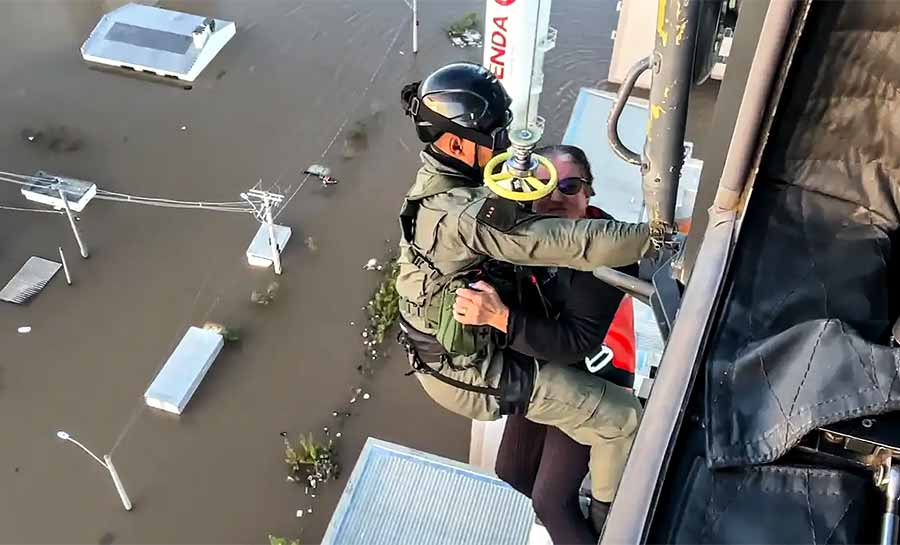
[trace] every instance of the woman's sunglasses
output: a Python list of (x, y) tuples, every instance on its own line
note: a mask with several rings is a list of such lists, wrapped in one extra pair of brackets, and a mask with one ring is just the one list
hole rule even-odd
[[(566, 177), (558, 180), (556, 189), (566, 195), (570, 196), (578, 194), (584, 186), (590, 187), (590, 182), (584, 178), (578, 177)], [(550, 180), (541, 180), (542, 182), (546, 183)]]

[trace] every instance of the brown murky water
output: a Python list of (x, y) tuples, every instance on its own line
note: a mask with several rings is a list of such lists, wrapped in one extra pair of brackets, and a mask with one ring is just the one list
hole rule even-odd
[[(467, 458), (469, 422), (438, 409), (404, 373), (405, 362), (394, 349), (371, 380), (360, 378), (362, 310), (379, 278), (361, 267), (371, 257), (383, 257), (396, 243), (396, 210), (416, 168), (418, 143), (398, 107), (399, 86), (452, 59), (480, 60), (480, 51), (452, 49), (440, 28), (466, 11), (483, 9), (483, 1), (421, 0), (420, 55), (410, 55), (409, 14), (403, 0), (212, 1), (160, 2), (161, 6), (238, 21), (238, 34), (189, 91), (89, 69), (80, 59), (79, 46), (104, 12), (123, 2), (3, 0), (0, 9), (0, 170), (28, 173), (41, 169), (90, 180), (108, 190), (189, 200), (231, 201), (261, 178), (265, 188), (274, 184), (292, 198), (278, 220), (294, 228), (277, 301), (266, 308), (249, 303), (249, 293), (269, 283), (273, 273), (249, 270), (242, 255), (257, 226), (249, 215), (176, 210), (94, 201), (79, 222), (92, 256), (82, 261), (62, 216), (0, 211), (0, 282), (5, 282), (32, 254), (55, 259), (58, 244), (65, 248), (76, 286), (66, 287), (61, 274), (28, 306), (0, 305), (0, 543), (258, 543), (270, 533), (319, 541), (345, 481), (324, 489), (311, 514), (297, 520), (295, 511), (310, 504), (301, 487), (286, 483), (279, 431), (298, 433), (333, 425), (331, 412), (347, 405), (354, 386), (363, 385), (373, 398), (355, 404), (343, 430), (342, 461), (347, 476), (366, 437), (373, 436), (458, 459)], [(554, 5), (553, 24), (561, 29), (558, 47), (547, 56), (544, 108), (551, 141), (560, 138), (578, 89), (606, 77), (614, 0), (565, 0)], [(242, 329), (242, 342), (223, 351), (181, 418), (143, 408), (142, 393), (188, 326), (216, 320)], [(53, 435), (62, 428), (99, 452), (111, 449), (136, 508), (124, 513), (103, 469)], [(349, 140), (340, 135), (324, 159), (342, 183), (325, 189), (314, 180), (299, 189), (300, 172), (319, 157), (343, 123), (366, 123), (367, 135)], [(28, 206), (14, 186), (0, 183), (0, 204)], [(15, 333), (22, 324), (33, 328), (30, 334)]]

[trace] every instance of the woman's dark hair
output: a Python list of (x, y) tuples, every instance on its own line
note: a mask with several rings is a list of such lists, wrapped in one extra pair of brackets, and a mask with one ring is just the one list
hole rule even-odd
[(594, 178), (591, 169), (589, 161), (585, 153), (580, 147), (569, 145), (553, 145), (543, 147), (536, 149), (534, 153), (545, 156), (550, 159), (555, 158), (565, 158), (578, 166), (581, 170), (585, 178), (591, 186), (590, 194), (594, 194), (592, 184)]

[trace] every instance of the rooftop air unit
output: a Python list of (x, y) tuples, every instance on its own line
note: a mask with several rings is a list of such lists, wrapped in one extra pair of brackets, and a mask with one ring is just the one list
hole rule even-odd
[(82, 56), (85, 61), (193, 82), (236, 33), (236, 23), (147, 6), (129, 3), (103, 16), (81, 48)]

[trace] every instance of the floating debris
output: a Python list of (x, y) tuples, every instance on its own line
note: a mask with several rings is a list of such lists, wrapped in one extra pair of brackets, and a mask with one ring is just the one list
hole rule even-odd
[(42, 291), (62, 265), (59, 263), (38, 257), (32, 255), (0, 292), (0, 300), (18, 304), (23, 304)]
[(483, 47), (483, 37), (481, 33), (475, 30), (467, 30), (459, 35), (449, 34), (451, 42), (454, 46), (459, 48), (476, 47)]
[(354, 321), (350, 321), (349, 324), (351, 326), (355, 326), (355, 322)]
[(83, 138), (67, 127), (63, 126), (51, 126), (44, 129), (26, 128), (19, 133), (23, 139), (30, 144), (38, 144), (53, 152), (72, 152), (80, 150), (83, 146)]
[(180, 128), (181, 131), (185, 131), (187, 130), (187, 126), (183, 125)]
[(307, 236), (305, 240), (305, 244), (308, 249), (312, 252), (317, 252), (318, 250), (319, 249), (315, 240), (312, 236)]
[(483, 36), (477, 29), (482, 27), (478, 12), (469, 12), (449, 25), (446, 29), (449, 38), (454, 46), (462, 48), (469, 47), (481, 47), (483, 44)]
[(304, 514), (304, 513), (303, 509), (298, 509), (296, 512), (296, 516), (297, 518), (301, 518)]
[(30, 333), (32, 329), (31, 326), (22, 326), (17, 329), (17, 332), (21, 334), (25, 334)]
[(331, 170), (329, 167), (319, 164), (311, 164), (305, 171), (304, 169), (304, 174), (308, 174), (314, 176), (320, 177), (320, 178), (329, 176), (331, 174)]
[(344, 141), (344, 147), (342, 155), (344, 159), (352, 159), (368, 148), (368, 133), (370, 129), (370, 123), (365, 120), (356, 121), (347, 129)]
[(364, 400), (367, 400), (371, 398), (370, 394), (368, 393), (364, 393), (362, 397), (363, 397)]
[(332, 185), (336, 185), (340, 182), (338, 180), (331, 176), (325, 176), (320, 178), (322, 183), (323, 187), (327, 187)]
[[(363, 267), (364, 269), (369, 271), (376, 270), (377, 265), (378, 267), (378, 262), (376, 258), (370, 258), (367, 262)], [(370, 304), (374, 303), (370, 299), (369, 304)]]
[(265, 290), (255, 290), (251, 293), (250, 298), (251, 302), (265, 306), (269, 305), (275, 300), (280, 286), (278, 282), (273, 280), (268, 285)]

